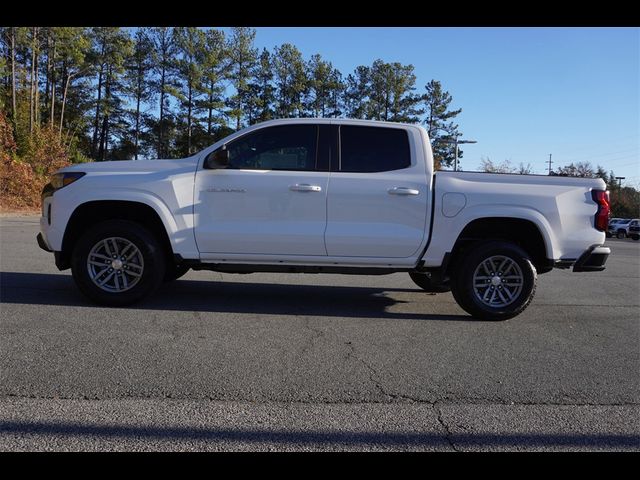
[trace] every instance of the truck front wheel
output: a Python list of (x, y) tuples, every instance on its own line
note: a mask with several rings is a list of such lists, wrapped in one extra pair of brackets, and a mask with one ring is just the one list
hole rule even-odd
[(162, 282), (165, 275), (165, 257), (160, 243), (151, 232), (138, 223), (121, 220), (109, 220), (97, 224), (90, 228), (80, 237), (73, 250), (71, 261), (72, 274), (76, 284), (82, 293), (96, 303), (109, 306), (124, 306), (138, 301), (154, 292)]
[(476, 319), (497, 321), (512, 318), (524, 311), (533, 299), (536, 288), (537, 272), (526, 252), (516, 245), (502, 241), (490, 241), (475, 244), (455, 261), (450, 281), (454, 298), (461, 307)]

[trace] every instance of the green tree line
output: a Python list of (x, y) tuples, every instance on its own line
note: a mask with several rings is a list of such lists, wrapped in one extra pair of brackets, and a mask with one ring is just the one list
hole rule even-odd
[(452, 139), (461, 134), (454, 118), (462, 111), (451, 107), (452, 97), (435, 79), (420, 88), (412, 65), (376, 60), (370, 65), (358, 65), (352, 72), (344, 74), (318, 53), (306, 59), (295, 45), (287, 43), (270, 50), (255, 47), (256, 30), (245, 27), (232, 28), (227, 31), (189, 27), (151, 27), (128, 29), (113, 27), (2, 27), (0, 31), (0, 111), (11, 125), (15, 142), (14, 156), (24, 159), (43, 129), (58, 140), (72, 162), (188, 156), (236, 130), (255, 123), (275, 118), (298, 117), (341, 117), (424, 124), (432, 139), (437, 166), (451, 166), (455, 157)]

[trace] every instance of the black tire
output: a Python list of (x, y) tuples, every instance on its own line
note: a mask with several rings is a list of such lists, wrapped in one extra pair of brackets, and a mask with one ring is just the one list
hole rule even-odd
[(619, 230), (617, 233), (616, 237), (619, 239), (623, 239), (626, 238), (626, 232), (623, 230)]
[(409, 272), (410, 277), (416, 285), (422, 289), (427, 292), (438, 293), (447, 292), (451, 291), (451, 287), (448, 285), (433, 283), (431, 275), (427, 273), (417, 272)]
[(186, 274), (191, 268), (185, 265), (175, 264), (171, 264), (167, 266), (164, 278), (164, 282), (171, 282), (178, 279)]
[(631, 234), (630, 237), (635, 241), (636, 241), (640, 240), (640, 235), (638, 234)]
[[(532, 301), (535, 294), (537, 278), (537, 272), (526, 252), (516, 245), (504, 241), (497, 240), (477, 243), (458, 258), (454, 263), (450, 281), (454, 298), (461, 307), (475, 318), (481, 320), (500, 321), (515, 317), (524, 311)], [(486, 275), (482, 269), (483, 262), (491, 260), (497, 265), (505, 259), (509, 259), (509, 270), (502, 272), (490, 272)], [(483, 277), (487, 279), (488, 285), (477, 288), (474, 285), (474, 275), (476, 275), (475, 282), (484, 281), (478, 279)], [(512, 272), (513, 279), (502, 279), (500, 275)], [(501, 295), (493, 305), (493, 301), (496, 294)], [(480, 296), (486, 297), (492, 298), (483, 300)], [(513, 299), (508, 298), (510, 294), (514, 295)], [(507, 299), (501, 302), (500, 297)]]
[(612, 238), (613, 235), (608, 231), (606, 231), (605, 234), (606, 238)]
[[(76, 284), (81, 292), (92, 301), (99, 304), (109, 306), (122, 306), (134, 303), (152, 294), (161, 284), (165, 274), (165, 256), (161, 244), (150, 231), (138, 223), (122, 220), (108, 220), (95, 225), (90, 228), (80, 237), (73, 250), (71, 261), (72, 274)], [(132, 286), (123, 291), (106, 291), (94, 282), (90, 273), (89, 256), (93, 249), (102, 241), (110, 238), (118, 238), (125, 242), (129, 242), (139, 250), (138, 258), (142, 259), (142, 267), (137, 267), (136, 271), (142, 272), (131, 282)], [(109, 276), (108, 272), (101, 277), (96, 275), (97, 282)], [(125, 267), (117, 266), (115, 273), (125, 275), (117, 269), (127, 268), (125, 262)], [(98, 258), (92, 255), (92, 259)]]

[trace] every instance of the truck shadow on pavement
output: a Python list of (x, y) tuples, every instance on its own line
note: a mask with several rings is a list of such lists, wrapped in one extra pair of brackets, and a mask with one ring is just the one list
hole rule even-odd
[[(639, 437), (635, 435), (623, 434), (535, 433), (530, 434), (514, 433), (483, 433), (394, 432), (287, 430), (271, 429), (191, 428), (115, 425), (102, 425), (75, 423), (7, 421), (0, 423), (0, 432), (5, 435), (17, 435), (24, 439), (29, 439), (29, 450), (38, 450), (38, 440), (44, 443), (46, 438), (55, 438), (70, 442), (72, 438), (77, 442), (69, 444), (72, 449), (82, 450), (82, 445), (103, 444), (112, 449), (116, 440), (131, 448), (135, 444), (153, 443), (145, 448), (156, 449), (158, 440), (169, 444), (186, 442), (190, 450), (209, 449), (237, 449), (238, 444), (253, 448), (268, 445), (285, 449), (298, 449), (304, 447), (315, 449), (343, 449), (347, 447), (399, 449), (470, 450), (540, 450), (614, 449), (637, 450)], [(192, 442), (205, 442), (200, 445)]]
[[(195, 311), (199, 312), (316, 316), (418, 320), (462, 321), (479, 322), (468, 315), (447, 315), (419, 313), (420, 305), (407, 305), (410, 311), (401, 311), (404, 304), (432, 301), (436, 296), (417, 289), (310, 285), (188, 280), (182, 279), (163, 286), (150, 298), (126, 308), (132, 310)], [(93, 304), (84, 298), (77, 289), (70, 275), (59, 274), (9, 272), (0, 272), (0, 302), (4, 303), (104, 308)], [(450, 293), (437, 294), (445, 297)]]

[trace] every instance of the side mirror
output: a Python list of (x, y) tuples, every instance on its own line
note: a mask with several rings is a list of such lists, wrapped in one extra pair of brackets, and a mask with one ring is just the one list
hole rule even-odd
[(223, 147), (215, 151), (208, 155), (204, 163), (204, 168), (209, 169), (223, 169), (228, 167), (229, 163), (229, 152), (224, 145)]

